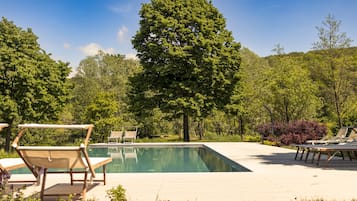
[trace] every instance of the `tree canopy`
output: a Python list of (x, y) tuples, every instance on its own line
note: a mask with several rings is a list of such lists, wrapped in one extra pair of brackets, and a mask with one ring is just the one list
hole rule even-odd
[[(5, 18), (0, 21), (0, 120), (9, 123), (11, 128), (13, 124), (21, 122), (47, 122), (57, 120), (58, 116), (68, 99), (69, 89), (67, 78), (70, 72), (69, 64), (54, 60), (41, 48), (37, 41), (37, 36), (33, 33), (31, 29), (24, 30)], [(9, 149), (10, 137), (11, 131), (9, 130), (6, 137), (6, 149)]]
[(92, 123), (96, 125), (95, 130), (92, 135), (95, 141), (104, 141), (111, 130), (118, 129), (126, 124), (129, 126), (133, 126), (134, 120), (128, 112), (127, 109), (127, 102), (128, 78), (132, 76), (140, 70), (140, 67), (137, 61), (125, 59), (123, 55), (113, 55), (100, 52), (97, 55), (88, 57), (80, 62), (76, 75), (71, 79), (74, 85), (72, 102), (73, 108), (72, 113), (74, 114), (74, 118), (77, 122), (86, 123)]
[(177, 1), (171, 0), (153, 0), (149, 3), (143, 4), (140, 14), (140, 27), (132, 41), (137, 53), (144, 70), (132, 79), (133, 89), (130, 96), (133, 104), (132, 111), (142, 112), (142, 109), (151, 110), (158, 107), (164, 112), (168, 112), (177, 116), (183, 116), (184, 140), (189, 142), (188, 123), (188, 115), (197, 118), (204, 118), (215, 108), (221, 108), (227, 104), (238, 81), (237, 73), (240, 65), (240, 58), (239, 54), (240, 44), (234, 41), (231, 32), (226, 29), (226, 23), (221, 13), (208, 0), (181, 0)]
[(348, 109), (354, 105), (346, 104), (353, 101), (354, 90), (350, 90), (353, 88), (353, 81), (356, 77), (352, 75), (350, 69), (353, 70), (353, 65), (355, 69), (355, 62), (353, 57), (347, 57), (344, 52), (351, 44), (352, 40), (348, 38), (345, 32), (341, 32), (340, 29), (341, 21), (337, 20), (334, 16), (329, 14), (323, 22), (321, 27), (316, 27), (318, 34), (319, 40), (313, 44), (313, 48), (320, 51), (315, 56), (315, 61), (311, 67), (317, 76), (317, 80), (320, 84), (320, 90), (324, 99), (326, 116), (327, 115), (337, 120), (339, 127), (344, 126), (344, 116), (351, 111)]

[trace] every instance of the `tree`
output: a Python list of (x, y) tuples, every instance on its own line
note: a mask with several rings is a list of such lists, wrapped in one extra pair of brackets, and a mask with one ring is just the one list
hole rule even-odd
[(140, 113), (158, 108), (165, 113), (169, 113), (173, 116), (183, 116), (184, 141), (189, 141), (189, 131), (188, 122), (190, 116), (196, 119), (201, 119), (208, 115), (213, 108), (221, 108), (228, 103), (233, 90), (238, 81), (237, 73), (240, 63), (239, 50), (241, 45), (234, 41), (231, 33), (226, 28), (225, 20), (222, 15), (208, 0), (154, 0), (143, 5), (140, 12), (140, 27), (132, 41), (144, 70), (131, 80), (133, 88), (130, 94), (133, 112)]
[(341, 21), (336, 20), (335, 17), (329, 14), (321, 27), (316, 27), (318, 33), (319, 41), (313, 43), (313, 49), (322, 51), (315, 55), (318, 57), (316, 66), (312, 66), (312, 70), (316, 73), (320, 83), (321, 83), (321, 91), (323, 94), (325, 105), (327, 112), (333, 108), (334, 109), (339, 127), (343, 126), (342, 113), (347, 110), (345, 103), (349, 101), (353, 97), (351, 93), (353, 93), (353, 83), (347, 69), (352, 65), (352, 59), (344, 57), (344, 49), (350, 46), (352, 40), (346, 36), (346, 33), (340, 31)]
[(11, 132), (17, 123), (24, 122), (45, 122), (57, 120), (59, 114), (67, 101), (70, 87), (67, 78), (70, 72), (69, 64), (52, 60), (49, 55), (41, 48), (37, 41), (37, 36), (33, 33), (31, 29), (24, 30), (17, 26), (3, 17), (0, 23), (0, 120), (9, 123), (10, 127), (6, 136), (6, 142), (5, 149), (9, 150)]
[(312, 119), (316, 117), (321, 104), (317, 95), (318, 89), (317, 85), (313, 82), (307, 69), (302, 66), (302, 61), (293, 58), (289, 55), (280, 55), (276, 57), (270, 58), (270, 68), (266, 69), (266, 71), (262, 72), (267, 79), (266, 79), (260, 83), (262, 88), (265, 93), (262, 93), (260, 97), (267, 111), (274, 119), (276, 121), (288, 123), (291, 121), (303, 119)]
[(129, 124), (135, 123), (134, 119), (127, 111), (127, 102), (128, 78), (132, 76), (137, 72), (141, 70), (138, 61), (125, 59), (123, 55), (113, 55), (100, 52), (97, 55), (89, 57), (81, 61), (76, 74), (72, 79), (74, 86), (72, 99), (74, 119), (78, 122), (89, 122), (95, 124), (95, 130), (93, 133), (93, 141), (102, 141), (112, 129), (119, 129), (126, 124), (133, 126)]

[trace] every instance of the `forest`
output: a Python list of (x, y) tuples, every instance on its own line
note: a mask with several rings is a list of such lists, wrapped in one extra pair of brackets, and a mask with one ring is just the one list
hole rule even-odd
[[(343, 32), (339, 32), (341, 22), (329, 14), (322, 25), (317, 28), (317, 40), (311, 47), (311, 51), (286, 53), (279, 44), (274, 48), (271, 56), (261, 57), (234, 40), (231, 33), (225, 27), (225, 20), (218, 10), (209, 3), (202, 5), (190, 5), (192, 15), (184, 15), (185, 20), (180, 21), (185, 10), (173, 10), (171, 4), (161, 5), (159, 0), (144, 4), (140, 13), (140, 29), (131, 41), (138, 53), (138, 59), (126, 59), (124, 55), (100, 52), (96, 55), (84, 58), (76, 69), (74, 76), (70, 77), (71, 68), (69, 63), (54, 60), (37, 42), (38, 38), (30, 29), (25, 30), (3, 17), (0, 24), (0, 122), (10, 123), (10, 128), (1, 133), (3, 137), (1, 145), (8, 149), (20, 123), (95, 124), (91, 142), (105, 142), (111, 130), (118, 130), (125, 126), (139, 126), (139, 138), (150, 138), (154, 136), (176, 136), (178, 140), (204, 140), (209, 136), (238, 136), (243, 140), (260, 136), (259, 129), (263, 126), (270, 128), (271, 135), (279, 135), (274, 130), (274, 125), (301, 125), (297, 130), (306, 130), (311, 123), (326, 127), (326, 134), (333, 134), (337, 128), (344, 126), (357, 126), (357, 47), (350, 47), (352, 40)], [(161, 17), (168, 9), (171, 13), (171, 18)], [(184, 25), (179, 27), (178, 21)]]

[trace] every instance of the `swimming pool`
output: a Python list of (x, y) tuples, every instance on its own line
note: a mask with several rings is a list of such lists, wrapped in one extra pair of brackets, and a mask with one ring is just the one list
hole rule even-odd
[(114, 146), (113, 145), (106, 147), (91, 147), (88, 152), (91, 157), (112, 157), (113, 161), (107, 165), (107, 173), (127, 173), (134, 172), (138, 173), (143, 172), (246, 172), (250, 170), (235, 162), (219, 154), (210, 148), (203, 146), (120, 146), (122, 145)]
[[(88, 151), (89, 157), (111, 157), (113, 161), (106, 166), (106, 173), (143, 173), (196, 172), (250, 172), (250, 170), (220, 154), (210, 148), (203, 145), (187, 145), (183, 146), (177, 145), (161, 145), (157, 146), (122, 144), (115, 145), (111, 144), (107, 145), (90, 145)], [(11, 171), (14, 174), (29, 174), (30, 172), (26, 167)], [(97, 169), (96, 172), (101, 172), (101, 169)]]

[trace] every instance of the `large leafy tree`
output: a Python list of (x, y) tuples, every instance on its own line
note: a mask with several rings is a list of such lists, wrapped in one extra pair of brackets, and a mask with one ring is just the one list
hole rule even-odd
[(332, 15), (328, 15), (322, 23), (322, 26), (317, 28), (319, 40), (313, 44), (313, 49), (318, 50), (321, 50), (315, 53), (315, 62), (311, 65), (311, 69), (317, 81), (319, 81), (321, 94), (324, 99), (325, 106), (324, 109), (324, 114), (338, 120), (337, 121), (340, 128), (344, 123), (344, 114), (351, 113), (349, 109), (352, 105), (347, 103), (353, 102), (352, 99), (355, 95), (355, 91), (353, 83), (356, 77), (352, 72), (356, 72), (354, 57), (347, 56), (345, 52), (350, 45), (352, 41), (351, 39), (347, 37), (346, 33), (340, 31), (341, 21), (337, 20)]
[(143, 71), (132, 79), (133, 88), (131, 95), (132, 109), (138, 113), (156, 108), (160, 108), (163, 112), (183, 117), (184, 141), (189, 141), (189, 131), (188, 124), (189, 116), (200, 119), (208, 115), (213, 108), (221, 108), (229, 102), (233, 90), (238, 81), (237, 73), (240, 63), (239, 49), (241, 45), (234, 41), (231, 32), (226, 29), (226, 22), (222, 15), (212, 4), (206, 0), (153, 0), (149, 3), (143, 4), (140, 14), (140, 28), (134, 37), (132, 42), (143, 67)]
[[(68, 63), (64, 63), (60, 61), (55, 61), (41, 48), (37, 41), (37, 36), (33, 33), (31, 29), (24, 30), (5, 18), (0, 21), (0, 120), (9, 123), (12, 130), (18, 122), (46, 122), (56, 120), (63, 107), (67, 100), (69, 91), (69, 85), (67, 80), (70, 70)], [(6, 136), (6, 143), (5, 147), (8, 151), (11, 135), (11, 129), (9, 129)]]

